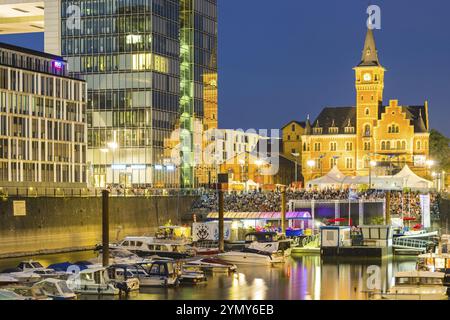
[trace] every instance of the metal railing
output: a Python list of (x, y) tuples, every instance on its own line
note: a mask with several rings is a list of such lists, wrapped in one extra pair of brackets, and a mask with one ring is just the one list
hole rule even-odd
[[(84, 198), (91, 197), (100, 197), (104, 189), (98, 188), (65, 188), (35, 187), (25, 188), (27, 187), (0, 187), (0, 198), (17, 197), (80, 197)], [(139, 189), (135, 188), (122, 188), (120, 189), (108, 189), (111, 197), (141, 197), (164, 196), (198, 196), (202, 194), (198, 189), (186, 189), (142, 188)]]
[(430, 245), (430, 241), (417, 239), (403, 238), (399, 237), (401, 238), (398, 238), (394, 239), (393, 243), (393, 247), (399, 249), (412, 249), (426, 251), (429, 245)]

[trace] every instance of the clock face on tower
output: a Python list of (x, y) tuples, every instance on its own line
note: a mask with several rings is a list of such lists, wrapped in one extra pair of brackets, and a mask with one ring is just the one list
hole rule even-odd
[(370, 73), (364, 73), (363, 76), (364, 81), (365, 81), (367, 82), (372, 80), (372, 77)]

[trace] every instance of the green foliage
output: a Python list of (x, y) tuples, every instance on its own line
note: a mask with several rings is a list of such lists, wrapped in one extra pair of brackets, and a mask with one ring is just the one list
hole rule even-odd
[(377, 216), (379, 217), (373, 217), (371, 220), (371, 225), (384, 225), (385, 221), (384, 223), (384, 218), (381, 216)]
[(450, 138), (448, 138), (433, 128), (430, 133), (430, 143), (429, 141), (430, 149), (430, 158), (436, 161), (436, 169), (441, 170), (450, 171)]

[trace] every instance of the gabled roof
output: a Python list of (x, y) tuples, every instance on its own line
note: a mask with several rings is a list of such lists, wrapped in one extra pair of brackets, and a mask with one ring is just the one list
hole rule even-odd
[[(345, 133), (345, 127), (351, 126), (356, 128), (356, 108), (352, 106), (350, 107), (328, 107), (323, 109), (322, 111), (313, 123), (311, 127), (319, 127), (323, 128), (323, 134), (329, 134), (328, 129), (333, 126), (338, 128), (338, 134), (342, 134)], [(335, 132), (330, 134), (336, 134)]]
[(298, 121), (294, 120), (289, 122), (284, 126), (281, 128), (283, 129), (287, 127), (293, 123), (297, 124), (298, 125), (303, 128), (307, 127), (306, 126), (306, 122), (302, 121)]
[[(410, 120), (411, 125), (414, 125), (414, 133), (425, 133), (429, 131), (426, 124), (428, 123), (426, 108), (423, 104), (420, 106), (402, 106), (402, 111), (406, 113), (406, 117)], [(381, 119), (381, 115), (385, 112), (387, 106), (380, 106), (379, 110), (379, 114), (378, 118)]]

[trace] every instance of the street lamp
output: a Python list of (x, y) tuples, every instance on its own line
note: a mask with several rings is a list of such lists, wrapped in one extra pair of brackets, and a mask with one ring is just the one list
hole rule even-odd
[(377, 166), (377, 162), (373, 160), (371, 160), (369, 164), (369, 189), (373, 188), (372, 187), (372, 168), (375, 168)]
[(256, 182), (260, 184), (261, 184), (261, 166), (265, 165), (264, 164), (264, 161), (260, 159), (257, 159), (255, 162), (255, 163), (257, 167), (257, 176), (256, 180), (257, 180)]
[(431, 168), (435, 165), (435, 161), (431, 159), (427, 159), (429, 160), (426, 160), (426, 165), (428, 169), (428, 175), (430, 172)]
[(295, 160), (295, 183), (299, 182), (298, 181), (298, 164), (297, 157), (298, 159), (300, 155), (301, 154), (293, 152), (295, 153), (291, 153)]
[(307, 165), (310, 169), (310, 181), (312, 178), (312, 172), (314, 166), (315, 168), (316, 162), (315, 160), (308, 160), (307, 163)]

